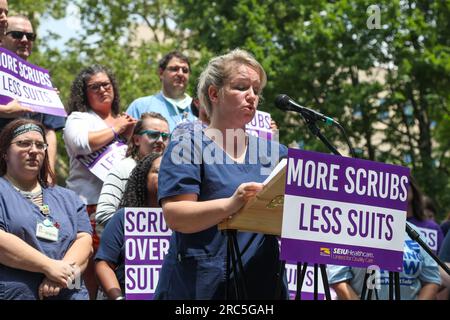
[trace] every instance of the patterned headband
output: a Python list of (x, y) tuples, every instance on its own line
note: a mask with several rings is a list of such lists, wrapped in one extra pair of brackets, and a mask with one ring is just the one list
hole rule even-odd
[(44, 132), (43, 131), (38, 125), (32, 123), (28, 123), (18, 127), (14, 130), (12, 139), (20, 135), (28, 132), (33, 131), (39, 132), (42, 136), (44, 136)]

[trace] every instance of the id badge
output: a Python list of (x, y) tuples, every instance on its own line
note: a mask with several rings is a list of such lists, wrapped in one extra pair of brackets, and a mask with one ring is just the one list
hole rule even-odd
[(37, 237), (43, 239), (51, 241), (58, 241), (58, 235), (59, 231), (52, 223), (49, 219), (46, 219), (42, 222), (37, 223), (36, 234)]

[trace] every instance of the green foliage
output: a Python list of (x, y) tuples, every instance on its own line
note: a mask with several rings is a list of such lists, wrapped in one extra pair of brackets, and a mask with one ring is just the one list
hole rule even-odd
[[(334, 117), (344, 126), (351, 140), (358, 148), (360, 157), (410, 166), (423, 189), (436, 200), (442, 211), (450, 210), (449, 154), (450, 116), (449, 100), (450, 70), (450, 5), (449, 1), (410, 0), (379, 1), (381, 29), (369, 29), (367, 9), (374, 1), (358, 0), (329, 1), (323, 0), (212, 0), (163, 0), (157, 1), (135, 0), (98, 1), (86, 0), (76, 2), (82, 16), (83, 34), (81, 39), (71, 40), (62, 51), (48, 48), (43, 40), (39, 44), (39, 53), (33, 57), (34, 61), (51, 70), (55, 82), (66, 102), (72, 80), (81, 67), (95, 62), (109, 65), (119, 79), (123, 109), (135, 98), (156, 92), (160, 86), (155, 64), (163, 52), (176, 48), (188, 52), (192, 58), (193, 72), (190, 90), (192, 94), (195, 80), (210, 57), (238, 47), (251, 51), (264, 67), (269, 79), (261, 108), (271, 113), (281, 129), (282, 143), (296, 142), (303, 148), (327, 152), (322, 143), (309, 133), (299, 116), (281, 112), (274, 108), (273, 102), (276, 94), (285, 93), (302, 104)], [(63, 15), (67, 1), (25, 1), (15, 7), (44, 17)], [(137, 24), (144, 24), (155, 32), (150, 41), (138, 43), (134, 31)], [(346, 153), (343, 136), (334, 129), (323, 127), (322, 132)]]

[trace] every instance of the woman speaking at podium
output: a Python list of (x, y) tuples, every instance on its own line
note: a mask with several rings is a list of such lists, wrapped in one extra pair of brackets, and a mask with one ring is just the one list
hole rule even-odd
[[(236, 49), (224, 55), (213, 58), (199, 77), (198, 92), (201, 105), (205, 107), (211, 122), (208, 128), (191, 132), (171, 141), (163, 158), (160, 169), (158, 197), (168, 226), (174, 231), (171, 239), (169, 252), (164, 261), (155, 295), (155, 299), (224, 299), (226, 290), (227, 248), (227, 236), (218, 230), (217, 224), (238, 212), (248, 200), (255, 196), (263, 188), (262, 183), (281, 157), (286, 156), (287, 147), (246, 134), (245, 127), (254, 117), (262, 91), (267, 81), (265, 72), (260, 64), (246, 51)], [(277, 286), (279, 265), (279, 250), (276, 236), (244, 232), (237, 232), (237, 240), (244, 270), (247, 299), (274, 299)], [(228, 289), (228, 298), (235, 299), (234, 292), (231, 285)], [(287, 298), (286, 280), (281, 294)]]

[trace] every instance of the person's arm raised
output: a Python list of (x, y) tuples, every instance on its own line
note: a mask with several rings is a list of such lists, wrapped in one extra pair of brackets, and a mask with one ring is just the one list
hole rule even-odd
[(12, 100), (12, 101), (5, 105), (0, 105), (0, 117), (3, 118), (16, 118), (21, 116), (25, 113), (30, 112), (34, 112), (31, 108), (25, 107), (20, 104), (17, 100)]
[(168, 225), (172, 230), (184, 233), (193, 233), (205, 230), (217, 224), (236, 213), (244, 206), (246, 202), (256, 195), (264, 186), (260, 183), (251, 182), (244, 183), (239, 186), (231, 197), (206, 201), (197, 201), (197, 194), (186, 194), (169, 197), (162, 200), (162, 206), (165, 219)]
[(96, 151), (104, 146), (121, 134), (128, 134), (128, 132), (132, 131), (136, 123), (136, 119), (126, 115), (122, 115), (115, 119), (114, 118), (114, 123), (108, 128), (96, 131), (89, 132), (88, 137), (89, 145), (92, 151)]

